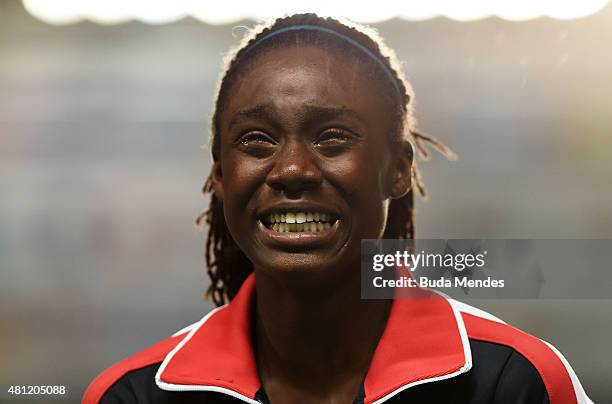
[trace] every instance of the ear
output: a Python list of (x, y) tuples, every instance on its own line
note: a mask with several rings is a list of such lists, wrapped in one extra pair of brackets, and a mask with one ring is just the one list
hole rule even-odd
[(393, 199), (398, 199), (404, 196), (410, 191), (412, 184), (412, 170), (414, 151), (410, 142), (406, 140), (401, 140), (394, 145), (397, 149), (391, 170), (391, 180), (389, 197)]
[(220, 161), (215, 161), (212, 168), (211, 175), (211, 181), (212, 187), (214, 191), (215, 196), (219, 199), (219, 201), (223, 202), (223, 181), (221, 165)]

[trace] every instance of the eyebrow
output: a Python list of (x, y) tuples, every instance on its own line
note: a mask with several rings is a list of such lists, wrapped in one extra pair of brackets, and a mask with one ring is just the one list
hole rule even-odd
[(266, 103), (264, 104), (258, 104), (250, 108), (239, 111), (232, 118), (230, 122), (230, 127), (242, 118), (259, 118), (265, 120), (273, 120), (273, 112), (274, 106), (270, 103)]
[[(303, 108), (304, 123), (307, 125), (323, 120), (329, 120), (346, 115), (356, 117), (359, 115), (355, 112), (345, 107), (324, 107), (312, 105), (305, 105)], [(275, 112), (275, 108), (272, 103), (263, 103), (237, 112), (231, 120), (230, 123), (230, 127), (243, 118), (254, 118), (272, 122), (276, 122)]]

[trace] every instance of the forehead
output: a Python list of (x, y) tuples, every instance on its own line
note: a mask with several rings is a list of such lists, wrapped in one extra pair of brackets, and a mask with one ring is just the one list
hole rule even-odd
[(306, 105), (336, 107), (349, 109), (366, 118), (379, 119), (388, 108), (388, 104), (394, 98), (382, 81), (386, 79), (377, 70), (377, 66), (365, 56), (359, 57), (310, 45), (297, 45), (269, 50), (245, 62), (245, 65), (239, 67), (238, 76), (227, 92), (221, 120), (231, 118), (231, 114), (239, 110), (246, 109), (259, 104), (271, 104), (278, 108), (293, 108)]

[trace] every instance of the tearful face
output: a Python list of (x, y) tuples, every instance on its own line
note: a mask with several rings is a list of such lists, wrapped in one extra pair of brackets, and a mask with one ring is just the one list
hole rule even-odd
[(340, 271), (359, 262), (361, 238), (381, 238), (385, 226), (391, 180), (394, 176), (393, 154), (390, 140), (393, 114), (388, 104), (388, 96), (377, 81), (381, 77), (372, 71), (371, 61), (351, 58), (315, 47), (305, 46), (269, 50), (241, 67), (240, 75), (228, 90), (219, 119), (220, 151), (218, 160), (213, 170), (213, 182), (216, 194), (222, 199), (226, 221), (233, 238), (257, 269), (267, 271), (316, 271), (320, 273)]

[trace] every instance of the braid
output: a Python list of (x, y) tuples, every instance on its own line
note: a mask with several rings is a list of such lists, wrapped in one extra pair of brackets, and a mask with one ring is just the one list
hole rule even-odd
[[(373, 55), (391, 77), (383, 82), (393, 87), (395, 112), (393, 134), (396, 140), (408, 140), (416, 150), (419, 157), (425, 160), (429, 158), (427, 143), (450, 160), (456, 158), (451, 150), (438, 141), (415, 130), (416, 121), (413, 115), (413, 90), (403, 74), (397, 57), (392, 49), (388, 48), (375, 30), (343, 20), (320, 17), (314, 14), (298, 14), (277, 19), (270, 24), (259, 25), (248, 32), (237, 47), (230, 51), (224, 61), (225, 67), (218, 83), (211, 129), (211, 148), (213, 160), (218, 161), (220, 154), (220, 117), (227, 94), (238, 76), (241, 67), (251, 60), (272, 47), (280, 47), (301, 42), (325, 47), (336, 46), (339, 50), (357, 53), (356, 46)], [(213, 192), (210, 174), (201, 192), (210, 195), (209, 208), (196, 219), (197, 226), (209, 226), (205, 254), (208, 274), (211, 282), (206, 294), (219, 306), (231, 300), (253, 268), (250, 261), (237, 245), (230, 234), (225, 221), (222, 203)], [(415, 191), (425, 198), (425, 189), (415, 161), (412, 172), (413, 178), (411, 190), (403, 197), (391, 201), (383, 238), (415, 238), (415, 220), (414, 197)], [(301, 30), (296, 26), (317, 26), (322, 30)], [(345, 40), (336, 38), (327, 31), (332, 31), (356, 44), (350, 44)]]

